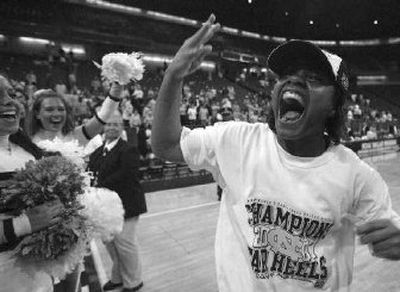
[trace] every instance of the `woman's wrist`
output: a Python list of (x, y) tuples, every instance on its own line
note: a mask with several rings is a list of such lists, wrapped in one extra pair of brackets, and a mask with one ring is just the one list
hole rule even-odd
[(185, 77), (183, 77), (175, 71), (175, 72), (171, 69), (170, 71), (169, 68), (165, 71), (164, 81), (165, 80), (169, 82), (175, 83), (179, 83), (183, 82), (184, 78)]
[(101, 108), (97, 114), (96, 118), (100, 121), (99, 122), (103, 124), (107, 122), (111, 115), (118, 109), (119, 103), (116, 102), (110, 98), (106, 98), (103, 103), (101, 107)]
[(109, 98), (114, 101), (119, 103), (119, 102), (123, 99), (118, 97), (113, 96), (110, 92), (108, 95), (108, 99)]

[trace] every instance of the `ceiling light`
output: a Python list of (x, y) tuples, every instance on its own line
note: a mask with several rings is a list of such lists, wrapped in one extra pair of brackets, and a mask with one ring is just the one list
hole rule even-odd
[(19, 40), (23, 42), (29, 43), (44, 44), (49, 44), (50, 42), (49, 40), (45, 39), (29, 37), (19, 37)]
[(340, 27), (339, 23), (336, 23), (335, 27), (336, 25), (336, 28), (339, 28)]
[(314, 23), (313, 19), (312, 21), (311, 19), (309, 22), (310, 25), (313, 25)]
[(373, 24), (376, 25), (378, 24), (378, 20), (374, 20)]
[(284, 14), (286, 15), (284, 16), (289, 16), (289, 12), (287, 11), (286, 10)]

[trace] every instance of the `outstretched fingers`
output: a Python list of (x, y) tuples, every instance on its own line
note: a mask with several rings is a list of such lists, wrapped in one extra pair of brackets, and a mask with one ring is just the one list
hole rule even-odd
[(196, 47), (202, 45), (210, 40), (213, 36), (219, 29), (220, 27), (219, 23), (215, 24), (214, 25), (215, 19), (216, 19), (214, 14), (211, 14), (207, 21), (203, 24), (201, 28), (190, 38), (188, 40), (188, 45), (191, 46)]

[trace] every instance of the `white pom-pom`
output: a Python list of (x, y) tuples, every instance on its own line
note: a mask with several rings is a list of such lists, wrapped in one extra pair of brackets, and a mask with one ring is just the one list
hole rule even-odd
[(96, 66), (101, 69), (101, 73), (102, 77), (110, 82), (117, 82), (122, 85), (126, 85), (131, 81), (137, 81), (143, 78), (144, 69), (144, 65), (142, 61), (141, 56), (139, 53), (134, 52), (130, 54), (122, 53), (110, 53), (102, 57), (102, 65), (99, 64), (93, 61)]
[(122, 231), (124, 219), (124, 211), (122, 203), (117, 193), (105, 188), (99, 188), (91, 187), (86, 189), (86, 193), (81, 196), (81, 202), (84, 207), (82, 214), (88, 219), (90, 224), (92, 225), (95, 236), (99, 237), (103, 240), (107, 241), (112, 239), (114, 236)]
[(78, 166), (83, 168), (85, 163), (83, 157), (85, 156), (84, 147), (80, 146), (78, 141), (76, 140), (65, 141), (57, 137), (52, 140), (43, 140), (37, 143), (39, 147), (47, 151), (58, 152), (63, 156), (70, 160)]

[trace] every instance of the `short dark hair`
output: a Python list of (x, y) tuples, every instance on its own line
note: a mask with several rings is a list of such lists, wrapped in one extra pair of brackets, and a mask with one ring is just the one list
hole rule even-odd
[(31, 115), (29, 125), (27, 130), (31, 136), (35, 135), (39, 130), (43, 128), (41, 121), (36, 117), (40, 111), (42, 104), (43, 100), (50, 98), (57, 98), (61, 100), (66, 110), (66, 120), (64, 125), (62, 129), (62, 135), (66, 135), (71, 132), (74, 128), (74, 118), (72, 109), (63, 96), (57, 93), (51, 89), (42, 89), (37, 91), (34, 95), (34, 103), (33, 103), (30, 115)]
[[(347, 94), (343, 89), (338, 86), (335, 86), (335, 111), (333, 116), (328, 118), (325, 125), (325, 130), (328, 138), (330, 142), (336, 145), (340, 144), (341, 140), (344, 136), (345, 128), (345, 122), (344, 105), (346, 100)], [(267, 122), (271, 130), (276, 134), (275, 122), (275, 118), (272, 106), (269, 106), (267, 110)]]

